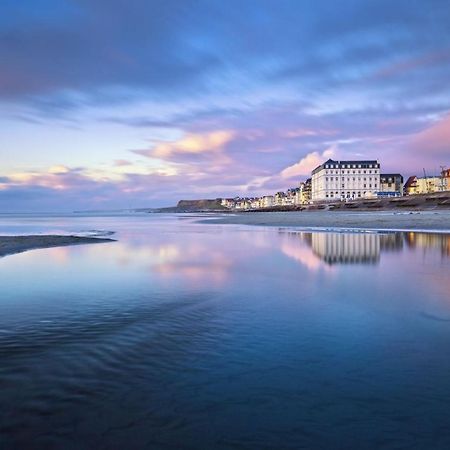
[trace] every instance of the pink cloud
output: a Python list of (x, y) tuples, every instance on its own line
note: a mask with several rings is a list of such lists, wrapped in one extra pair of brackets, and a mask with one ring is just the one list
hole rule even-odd
[(114, 161), (114, 166), (119, 167), (128, 166), (132, 164), (130, 161), (123, 159), (119, 159)]
[(281, 175), (282, 178), (290, 178), (300, 176), (309, 176), (312, 170), (322, 163), (327, 159), (333, 157), (335, 153), (335, 147), (330, 147), (320, 154), (319, 152), (312, 152), (308, 154), (298, 162), (282, 170)]
[(233, 131), (227, 130), (217, 130), (212, 132), (200, 133), (193, 133), (187, 134), (180, 139), (172, 142), (162, 142), (156, 145), (154, 148), (147, 152), (148, 156), (164, 159), (169, 159), (176, 154), (195, 154), (219, 151), (234, 138), (235, 134)]
[(412, 137), (410, 145), (416, 151), (422, 152), (426, 151), (430, 155), (441, 155), (450, 158), (450, 114), (443, 119), (424, 130), (416, 134)]

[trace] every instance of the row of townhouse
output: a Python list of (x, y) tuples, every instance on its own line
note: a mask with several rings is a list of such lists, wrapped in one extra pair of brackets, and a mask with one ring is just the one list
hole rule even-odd
[(301, 182), (299, 186), (295, 188), (291, 188), (284, 192), (279, 191), (272, 195), (267, 195), (259, 197), (247, 197), (223, 198), (221, 201), (221, 205), (229, 209), (245, 210), (270, 208), (280, 206), (304, 205), (311, 203), (311, 181), (309, 178), (306, 182)]
[(405, 195), (425, 194), (438, 192), (449, 191), (450, 189), (450, 169), (443, 169), (440, 175), (436, 176), (427, 176), (421, 177), (413, 176), (409, 177), (404, 187), (404, 191)]

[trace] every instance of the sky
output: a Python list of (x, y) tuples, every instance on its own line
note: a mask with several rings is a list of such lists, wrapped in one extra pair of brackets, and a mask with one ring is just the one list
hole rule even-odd
[(438, 174), (441, 166), (450, 166), (450, 2), (446, 0), (339, 0), (70, 0), (0, 0), (0, 211), (61, 211), (169, 206), (182, 199), (261, 195), (293, 187), (309, 176), (312, 169), (327, 159), (379, 159), (383, 172), (398, 172), (404, 175)]

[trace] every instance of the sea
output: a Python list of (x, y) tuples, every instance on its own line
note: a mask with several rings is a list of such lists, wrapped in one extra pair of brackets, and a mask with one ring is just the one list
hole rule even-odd
[(0, 450), (9, 449), (449, 449), (450, 442), (450, 234), (410, 232), (355, 232), (321, 231), (208, 223), (211, 215), (127, 214), (0, 215), (0, 235), (59, 234), (111, 237), (113, 242), (34, 250), (0, 258)]

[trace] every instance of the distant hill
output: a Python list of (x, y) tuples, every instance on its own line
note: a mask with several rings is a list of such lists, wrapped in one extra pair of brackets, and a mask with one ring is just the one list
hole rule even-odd
[(155, 212), (205, 212), (224, 211), (228, 209), (221, 205), (221, 199), (200, 199), (198, 200), (180, 200), (176, 207), (160, 208)]

